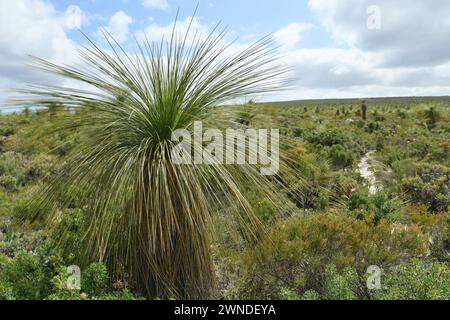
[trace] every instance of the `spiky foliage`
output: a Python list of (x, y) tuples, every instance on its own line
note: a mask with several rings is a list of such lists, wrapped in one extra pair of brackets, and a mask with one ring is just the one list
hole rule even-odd
[(214, 284), (214, 273), (210, 250), (212, 231), (211, 217), (215, 214), (229, 214), (229, 219), (247, 239), (256, 239), (260, 224), (245, 196), (248, 190), (271, 197), (279, 191), (280, 178), (263, 177), (255, 165), (228, 166), (217, 163), (213, 165), (175, 165), (171, 153), (175, 143), (170, 139), (174, 130), (182, 128), (191, 129), (196, 120), (212, 121), (217, 126), (224, 125), (208, 116), (212, 107), (241, 96), (257, 94), (279, 89), (286, 69), (276, 64), (270, 38), (266, 38), (236, 53), (234, 46), (224, 41), (225, 31), (215, 28), (209, 35), (201, 36), (189, 30), (183, 35), (179, 35), (174, 28), (171, 38), (155, 44), (146, 40), (137, 43), (139, 51), (133, 55), (128, 54), (108, 35), (104, 35), (110, 46), (106, 51), (93, 43), (80, 49), (84, 64), (76, 66), (62, 66), (38, 59), (37, 63), (39, 67), (70, 80), (83, 84), (88, 89), (79, 89), (56, 86), (36, 86), (21, 92), (28, 97), (19, 102), (29, 101), (36, 106), (64, 105), (68, 110), (58, 115), (58, 129), (68, 133), (81, 133), (80, 143), (66, 159), (36, 202), (32, 203), (36, 219), (45, 218), (49, 225), (57, 223), (64, 208), (74, 204), (87, 210), (87, 227), (83, 247), (83, 260), (85, 264), (94, 261), (106, 262), (113, 275), (125, 274), (136, 291), (149, 297), (206, 298)]
[(252, 102), (251, 104), (250, 102), (240, 107), (236, 115), (236, 122), (241, 124), (245, 126), (250, 126), (253, 120), (256, 116), (256, 115)]

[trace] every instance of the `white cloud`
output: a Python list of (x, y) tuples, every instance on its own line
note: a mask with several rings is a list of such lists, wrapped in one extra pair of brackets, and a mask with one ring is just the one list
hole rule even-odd
[[(77, 44), (68, 38), (66, 30), (81, 27), (86, 21), (83, 14), (77, 7), (70, 7), (64, 12), (57, 12), (50, 2), (42, 0), (17, 0), (13, 1), (0, 1), (0, 91), (7, 89), (22, 87), (25, 83), (48, 84), (61, 84), (61, 80), (44, 72), (37, 71), (27, 65), (31, 60), (28, 55), (32, 55), (58, 63), (69, 64), (78, 61)], [(2, 92), (0, 96), (0, 105), (4, 104), (8, 97)]]
[[(175, 21), (169, 24), (170, 25), (162, 26), (153, 22), (143, 30), (139, 31), (136, 34), (138, 40), (143, 40), (146, 38), (151, 41), (159, 42), (163, 37), (166, 39), (170, 39), (174, 26)], [(209, 33), (209, 29), (207, 25), (202, 25), (197, 17), (188, 17), (184, 20), (178, 21), (176, 23), (176, 31), (178, 36), (184, 36), (190, 27), (190, 32), (187, 40), (188, 42), (192, 41), (195, 33), (197, 33), (200, 35), (205, 35)]]
[(66, 8), (64, 20), (65, 18), (65, 27), (71, 30), (74, 29), (80, 29), (84, 20), (86, 19), (83, 15), (82, 11), (79, 7), (75, 5), (71, 5), (67, 9)]
[(143, 3), (144, 7), (149, 7), (156, 8), (160, 9), (165, 10), (169, 8), (169, 4), (167, 0), (144, 0)]
[[(10, 77), (13, 79), (25, 79), (32, 75), (24, 65), (27, 60), (27, 55), (33, 55), (59, 62), (69, 62), (73, 60), (76, 44), (66, 36), (65, 30), (68, 26), (64, 15), (58, 14), (54, 8), (48, 1), (36, 0), (19, 0), (15, 1), (0, 1), (0, 77)], [(68, 15), (73, 18), (77, 15)], [(78, 24), (77, 19), (73, 20)], [(70, 27), (75, 26), (72, 23)]]
[[(419, 95), (450, 95), (450, 47), (443, 45), (443, 40), (450, 38), (450, 2), (434, 0), (425, 1), (415, 0), (399, 0), (395, 1), (385, 0), (309, 0), (309, 6), (318, 16), (323, 28), (331, 34), (335, 41), (335, 47), (307, 48), (295, 50), (292, 45), (286, 53), (285, 62), (293, 68), (292, 77), (296, 79), (293, 90), (285, 93), (280, 98), (287, 99), (310, 98), (359, 97)], [(367, 9), (375, 3), (380, 10), (380, 29), (371, 29), (366, 26), (370, 15)], [(286, 39), (293, 38), (287, 44), (295, 43), (295, 33), (286, 32), (287, 27), (282, 29)]]
[(133, 17), (128, 16), (124, 11), (118, 11), (111, 17), (109, 21), (107, 26), (99, 28), (98, 33), (99, 36), (102, 37), (102, 29), (103, 29), (113, 36), (114, 39), (119, 43), (123, 43), (128, 39), (129, 29), (130, 24), (134, 23)]
[[(383, 55), (381, 65), (389, 67), (404, 66), (433, 65), (442, 63), (450, 59), (450, 47), (442, 44), (443, 39), (450, 39), (450, 1), (430, 0), (425, 1), (419, 0), (376, 0), (310, 0), (309, 5), (312, 10), (317, 13), (322, 23), (335, 39), (353, 47), (369, 52), (377, 52)], [(369, 17), (367, 9), (375, 4), (380, 10), (380, 29), (369, 29), (366, 24)]]
[(287, 52), (284, 62), (293, 68), (291, 76), (295, 80), (292, 91), (284, 93), (283, 99), (322, 98), (365, 97), (385, 96), (424, 95), (450, 95), (450, 62), (432, 67), (426, 66), (385, 68), (379, 66), (380, 56), (376, 53), (366, 52), (356, 48), (306, 48)]
[(301, 33), (304, 31), (309, 30), (314, 26), (309, 23), (292, 23), (274, 33), (274, 37), (276, 41), (281, 47), (281, 48), (285, 50), (289, 50), (294, 49), (298, 42), (302, 40)]

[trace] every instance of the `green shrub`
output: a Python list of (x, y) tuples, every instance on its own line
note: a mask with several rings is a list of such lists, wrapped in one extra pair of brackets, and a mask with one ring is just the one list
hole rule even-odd
[(390, 270), (383, 275), (382, 280), (382, 284), (383, 290), (374, 293), (375, 299), (390, 300), (450, 300), (450, 270), (448, 265), (444, 263), (433, 262), (429, 263), (414, 259), (410, 263), (403, 264)]
[(296, 292), (289, 288), (282, 288), (279, 295), (282, 300), (300, 300), (300, 298), (297, 294)]
[(337, 168), (344, 168), (352, 165), (352, 164), (355, 159), (356, 158), (354, 153), (349, 149), (339, 144), (335, 144), (329, 149), (328, 154), (329, 152), (329, 157), (332, 161), (333, 165)]
[(384, 149), (385, 145), (386, 137), (382, 135), (377, 135), (375, 139), (375, 149), (378, 151), (382, 151)]
[(24, 158), (21, 154), (17, 154), (13, 152), (0, 153), (0, 176), (7, 176), (14, 177), (19, 185), (25, 180), (26, 176), (25, 162), (26, 162)]
[(0, 253), (0, 300), (14, 300), (13, 290), (11, 284), (7, 281), (1, 277), (2, 275), (2, 271), (9, 262), (9, 258), (7, 256)]
[(406, 218), (408, 223), (417, 225), (428, 235), (431, 246), (430, 247), (431, 252), (430, 253), (432, 257), (445, 261), (448, 257), (450, 250), (449, 243), (450, 245), (450, 214), (434, 214), (430, 213), (425, 205), (420, 205), (416, 206), (413, 205), (403, 208), (403, 217)]
[(51, 158), (47, 156), (38, 156), (31, 160), (24, 156), (23, 154), (10, 151), (0, 155), (0, 176), (1, 177), (0, 185), (11, 191), (17, 191), (18, 188), (34, 181), (48, 171), (51, 165)]
[(376, 131), (380, 130), (380, 126), (378, 122), (371, 122), (365, 127), (365, 131), (369, 133), (374, 133)]
[(110, 281), (107, 269), (105, 265), (100, 263), (93, 263), (82, 273), (81, 282), (81, 286), (83, 291), (92, 296), (99, 296), (104, 295), (108, 291), (109, 285), (109, 281)]
[(0, 243), (0, 254), (4, 254), (8, 256), (12, 257), (20, 251), (33, 252), (44, 242), (43, 231), (34, 231), (30, 230), (24, 233), (20, 232), (16, 232), (15, 233), (10, 221), (5, 227), (8, 228), (5, 237)]
[(313, 209), (322, 210), (327, 207), (329, 202), (329, 198), (328, 194), (324, 191), (322, 187), (316, 184), (308, 184), (299, 186), (293, 190), (288, 193), (289, 198), (293, 201), (298, 208), (303, 209)]
[(0, 281), (3, 292), (7, 292), (9, 298), (14, 297), (14, 299), (25, 300), (38, 300), (43, 299), (50, 293), (51, 287), (50, 278), (51, 280), (51, 273), (49, 268), (44, 265), (37, 255), (30, 254), (25, 251), (19, 251), (12, 260), (10, 259), (2, 265), (0, 273)]
[(283, 222), (272, 228), (268, 238), (249, 251), (242, 258), (243, 266), (239, 267), (241, 279), (237, 284), (232, 297), (255, 299), (278, 299), (282, 289), (289, 288), (299, 295), (308, 290), (319, 292), (323, 291), (326, 272), (325, 267), (333, 263), (340, 271), (351, 266), (359, 273), (364, 274), (368, 265), (379, 265), (394, 264), (406, 258), (425, 254), (428, 249), (428, 239), (417, 226), (405, 227), (381, 221), (378, 225), (358, 219), (344, 213), (338, 214), (317, 214), (297, 216)]
[(445, 141), (433, 147), (430, 151), (429, 155), (429, 159), (432, 161), (443, 164), (447, 166), (450, 166), (450, 143), (449, 141)]
[(386, 116), (383, 115), (377, 112), (376, 113), (375, 111), (374, 116), (375, 121), (380, 122), (386, 121)]
[(103, 300), (101, 301), (110, 300), (142, 300), (145, 298), (137, 297), (127, 290), (123, 290), (121, 291), (112, 292), (99, 296), (95, 296), (90, 299), (95, 300)]
[(358, 219), (364, 219), (369, 216), (373, 217), (373, 222), (377, 224), (384, 219), (392, 222), (396, 220), (401, 206), (402, 204), (396, 199), (392, 199), (390, 195), (386, 192), (378, 192), (373, 195), (368, 195), (366, 191), (361, 190), (352, 194), (349, 198), (347, 204), (349, 210), (353, 212)]
[(69, 274), (67, 268), (68, 267), (59, 267), (57, 274), (53, 277), (52, 281), (52, 293), (46, 297), (46, 300), (80, 300), (80, 290), (76, 289), (69, 289), (67, 286)]
[(391, 164), (391, 167), (396, 177), (400, 180), (407, 177), (411, 177), (416, 175), (418, 170), (417, 169), (417, 161), (411, 158), (406, 159), (393, 161)]
[(43, 154), (38, 154), (40, 155), (34, 156), (32, 160), (28, 162), (27, 167), (27, 178), (25, 182), (26, 183), (28, 183), (36, 180), (43, 177), (48, 173), (49, 173), (52, 166), (54, 162), (54, 158), (51, 156)]
[(0, 187), (4, 188), (6, 191), (13, 192), (18, 190), (18, 183), (17, 178), (14, 177), (10, 175), (1, 175), (0, 178)]
[(370, 199), (372, 205), (371, 209), (374, 215), (374, 223), (379, 223), (383, 219), (393, 222), (397, 219), (400, 209), (403, 204), (396, 199), (391, 198), (390, 194), (386, 192), (378, 192), (371, 196)]
[(406, 119), (408, 114), (404, 111), (400, 110), (397, 111), (397, 116), (403, 119)]
[(331, 129), (333, 130), (328, 130), (320, 132), (309, 132), (306, 138), (307, 141), (315, 145), (328, 146), (330, 147), (337, 144), (344, 145), (351, 141), (351, 137), (342, 131), (338, 129)]
[(52, 281), (53, 285), (53, 292), (45, 299), (50, 300), (133, 300), (140, 299), (135, 296), (127, 289), (115, 290), (109, 286), (109, 276), (104, 265), (99, 263), (93, 263), (85, 271), (81, 273), (81, 290), (67, 288), (68, 273), (66, 267), (62, 267)]
[(403, 189), (408, 195), (413, 203), (422, 204), (427, 205), (432, 212), (447, 212), (450, 205), (450, 169), (445, 167), (427, 164), (421, 164), (418, 168), (417, 176), (410, 178), (403, 179), (401, 183)]
[(320, 296), (316, 291), (312, 290), (308, 290), (302, 295), (301, 300), (308, 300), (312, 301), (316, 300), (320, 300)]
[(361, 144), (360, 139), (356, 139), (352, 134), (348, 134), (339, 129), (330, 129), (332, 130), (318, 131), (308, 131), (301, 133), (303, 138), (314, 145), (317, 152), (320, 156), (330, 159), (335, 168), (339, 169), (344, 167), (351, 166), (356, 157), (356, 154), (361, 153)]
[(359, 190), (359, 191), (352, 193), (348, 200), (347, 206), (350, 211), (354, 211), (358, 210), (362, 211), (363, 210), (367, 210), (370, 206), (370, 201), (369, 196), (367, 192), (362, 190)]
[(329, 265), (325, 270), (325, 283), (324, 287), (325, 291), (325, 295), (328, 300), (354, 300), (358, 298), (356, 293), (358, 290), (359, 283), (358, 282), (358, 275), (352, 268), (348, 267), (344, 269), (340, 274), (337, 269), (335, 265)]
[[(59, 256), (63, 258), (63, 263), (67, 265), (77, 264), (83, 244), (83, 237), (85, 230), (85, 216), (86, 212), (80, 209), (66, 209), (61, 212), (61, 219), (57, 226), (52, 229), (45, 243), (42, 247), (42, 254), (48, 256)], [(63, 247), (57, 245), (62, 241), (67, 244)]]
[(0, 125), (0, 136), (9, 136), (14, 135), (17, 131), (16, 127), (12, 126), (13, 125), (8, 125), (6, 126)]

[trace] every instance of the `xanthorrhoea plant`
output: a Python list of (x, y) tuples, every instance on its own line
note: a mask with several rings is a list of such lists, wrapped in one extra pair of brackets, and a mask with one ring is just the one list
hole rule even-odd
[(101, 260), (106, 263), (114, 274), (125, 273), (136, 291), (149, 297), (206, 298), (214, 284), (214, 274), (210, 250), (211, 240), (211, 216), (221, 209), (237, 221), (240, 229), (250, 240), (257, 232), (259, 222), (245, 196), (243, 185), (250, 186), (262, 194), (270, 196), (276, 193), (279, 179), (262, 176), (255, 165), (229, 166), (220, 164), (210, 165), (175, 165), (171, 153), (175, 143), (170, 139), (174, 130), (182, 128), (190, 129), (196, 120), (208, 120), (208, 109), (241, 96), (264, 93), (279, 89), (283, 81), (284, 68), (276, 64), (270, 38), (265, 38), (237, 52), (224, 40), (225, 32), (216, 28), (206, 36), (195, 34), (191, 29), (179, 37), (175, 26), (171, 38), (157, 43), (146, 41), (138, 42), (138, 53), (128, 54), (108, 35), (104, 35), (110, 46), (106, 51), (93, 43), (81, 49), (82, 65), (75, 67), (57, 65), (37, 58), (39, 67), (70, 80), (85, 84), (92, 89), (79, 89), (56, 86), (36, 86), (21, 92), (32, 98), (31, 104), (43, 106), (61, 104), (74, 112), (65, 112), (59, 116), (59, 130), (82, 132), (84, 138), (63, 163), (42, 194), (33, 204), (36, 208), (36, 217), (44, 215), (50, 223), (57, 223), (61, 210), (76, 199), (87, 212), (87, 227), (82, 259), (86, 262)]

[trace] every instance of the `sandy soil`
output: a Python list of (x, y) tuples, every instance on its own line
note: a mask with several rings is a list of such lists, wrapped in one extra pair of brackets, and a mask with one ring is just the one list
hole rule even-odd
[(373, 155), (374, 151), (370, 151), (363, 157), (358, 165), (360, 175), (368, 182), (369, 186), (369, 194), (373, 195), (374, 194), (379, 190), (376, 179), (375, 174), (371, 169), (372, 164), (373, 160)]

